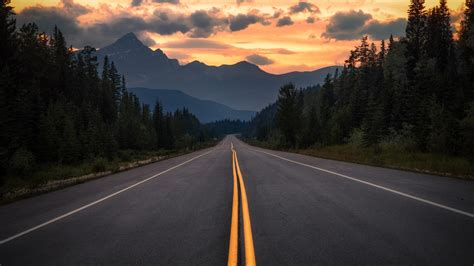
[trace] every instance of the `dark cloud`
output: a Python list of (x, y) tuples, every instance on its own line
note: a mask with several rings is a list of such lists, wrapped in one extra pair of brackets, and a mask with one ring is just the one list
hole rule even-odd
[(184, 15), (167, 10), (156, 10), (153, 18), (145, 22), (145, 30), (157, 33), (161, 35), (170, 35), (178, 32), (185, 33), (190, 32), (192, 25), (189, 24), (186, 17)]
[(300, 2), (289, 8), (290, 15), (291, 14), (299, 13), (301, 12), (320, 13), (320, 9), (315, 5), (308, 2), (302, 1), (300, 1)]
[(206, 38), (218, 31), (226, 27), (229, 23), (227, 19), (219, 16), (219, 9), (211, 9), (211, 11), (198, 10), (191, 14), (189, 19), (193, 27), (189, 33), (190, 37), (199, 38)]
[(264, 25), (267, 25), (268, 23), (265, 18), (265, 17), (258, 14), (239, 14), (236, 16), (231, 16), (230, 21), (230, 30), (233, 31), (239, 31), (245, 29), (250, 25), (253, 24), (260, 23)]
[(143, 0), (132, 0), (131, 6), (140, 6), (143, 2)]
[(398, 36), (403, 35), (406, 24), (406, 20), (401, 18), (391, 21), (383, 22), (373, 19), (371, 14), (364, 13), (362, 10), (356, 11), (352, 10), (348, 12), (337, 12), (330, 18), (325, 31), (321, 36), (326, 39), (345, 40), (353, 40), (361, 38), (364, 35), (369, 35), (374, 39), (386, 39), (392, 34)]
[(362, 10), (356, 11), (352, 10), (348, 12), (337, 12), (330, 18), (325, 31), (321, 36), (328, 39), (345, 40), (351, 40), (360, 38), (361, 33), (364, 27), (365, 23), (372, 19), (372, 16), (363, 12)]
[(403, 36), (405, 33), (406, 24), (407, 22), (405, 18), (400, 18), (395, 20), (386, 22), (381, 22), (377, 20), (373, 20), (368, 23), (364, 28), (362, 32), (364, 34), (370, 35), (372, 38), (381, 40), (382, 39), (389, 39), (390, 35), (399, 36)]
[(253, 54), (246, 57), (246, 60), (256, 65), (269, 65), (274, 63), (274, 61), (267, 57), (256, 54)]
[(308, 17), (306, 20), (307, 23), (309, 24), (313, 24), (315, 22), (315, 18), (313, 17)]
[(279, 27), (287, 26), (291, 25), (295, 24), (294, 23), (291, 18), (292, 17), (287, 16), (280, 18), (278, 21), (276, 26)]
[(76, 18), (73, 14), (68, 14), (64, 9), (53, 7), (26, 7), (22, 12), (18, 14), (17, 19), (17, 23), (20, 25), (32, 22), (36, 23), (41, 30), (46, 32), (51, 33), (55, 25), (58, 25), (61, 29), (63, 31), (69, 35), (79, 34), (82, 29), (78, 25)]
[[(256, 10), (252, 10), (247, 14), (240, 14), (236, 16), (230, 16), (224, 15), (218, 8), (212, 8), (208, 10), (197, 10), (190, 14), (178, 11), (174, 11), (165, 7), (156, 9), (152, 16), (145, 18), (139, 16), (135, 16), (125, 13), (113, 16), (109, 20), (83, 25), (78, 22), (78, 17), (92, 11), (85, 7), (74, 3), (74, 0), (62, 0), (62, 7), (48, 7), (38, 6), (26, 8), (19, 13), (17, 17), (19, 23), (36, 22), (41, 30), (50, 33), (56, 24), (62, 30), (67, 39), (73, 46), (78, 48), (88, 45), (96, 47), (101, 47), (114, 41), (127, 32), (145, 32), (156, 33), (162, 35), (169, 35), (177, 33), (185, 34), (189, 37), (194, 38), (206, 38), (218, 32), (231, 30), (232, 31), (243, 30), (252, 24), (259, 23), (263, 25), (270, 25), (269, 20), (271, 16), (267, 14), (261, 14)], [(144, 2), (145, 0), (133, 2), (139, 4)], [(145, 39), (146, 42), (150, 44), (151, 40)]]
[(233, 48), (233, 46), (223, 43), (220, 42), (203, 39), (185, 39), (187, 40), (180, 41), (176, 41), (168, 42), (163, 44), (162, 47), (169, 48), (179, 48), (198, 49), (226, 49)]
[[(180, 1), (178, 0), (151, 0), (151, 2), (158, 3), (167, 3), (176, 5), (180, 3)], [(131, 6), (139, 6), (147, 2), (146, 0), (132, 0)]]
[(158, 3), (165, 3), (174, 4), (178, 4), (181, 2), (178, 0), (153, 0), (153, 2)]
[(76, 17), (89, 13), (91, 10), (88, 8), (79, 4), (77, 4), (73, 1), (75, 0), (62, 0), (60, 5), (66, 14)]

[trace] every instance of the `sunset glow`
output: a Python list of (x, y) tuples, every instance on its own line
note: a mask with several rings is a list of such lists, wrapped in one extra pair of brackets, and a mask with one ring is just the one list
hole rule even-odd
[[(140, 1), (124, 0), (115, 1), (95, 0), (13, 0), (12, 3), (18, 15), (18, 23), (33, 21), (37, 22), (41, 30), (50, 31), (52, 26), (57, 24), (74, 47), (81, 47), (88, 44), (99, 48), (112, 42), (121, 36), (131, 31), (135, 32), (144, 43), (153, 49), (161, 48), (170, 58), (177, 58), (183, 65), (196, 59), (210, 65), (232, 64), (243, 60), (262, 59), (262, 62), (253, 61), (268, 72), (275, 73), (312, 70), (329, 65), (342, 65), (349, 52), (363, 34), (368, 34), (375, 42), (392, 34), (397, 35), (403, 34), (406, 11), (409, 1), (371, 0), (299, 1), (227, 0), (214, 1), (194, 0), (144, 0)], [(463, 0), (452, 0), (447, 2), (454, 18), (462, 10)], [(106, 32), (101, 29), (110, 25), (122, 25)], [(431, 0), (426, 3), (427, 8), (436, 5), (437, 1)], [(85, 38), (83, 32), (87, 32), (89, 37)]]

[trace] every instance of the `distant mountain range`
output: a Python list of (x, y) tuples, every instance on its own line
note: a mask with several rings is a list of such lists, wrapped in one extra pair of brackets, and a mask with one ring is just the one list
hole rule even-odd
[(267, 73), (254, 64), (244, 61), (232, 65), (210, 66), (197, 61), (181, 66), (177, 60), (168, 58), (160, 49), (153, 50), (146, 46), (132, 33), (128, 33), (114, 43), (99, 50), (97, 55), (101, 60), (107, 55), (116, 65), (119, 71), (125, 75), (129, 87), (139, 87), (178, 90), (195, 97), (218, 102), (239, 110), (251, 110), (256, 111), (275, 101), (279, 88), (286, 83), (292, 82), (300, 88), (322, 83), (328, 73), (333, 74), (337, 66), (332, 66), (309, 72), (294, 72), (278, 75)]
[(226, 119), (231, 119), (250, 120), (255, 113), (254, 111), (246, 111), (236, 110), (222, 104), (207, 100), (201, 100), (176, 90), (153, 89), (143, 88), (129, 88), (128, 90), (137, 95), (142, 103), (148, 104), (152, 108), (158, 100), (163, 106), (164, 111), (169, 112), (174, 112), (176, 109), (185, 107), (199, 119), (203, 123)]

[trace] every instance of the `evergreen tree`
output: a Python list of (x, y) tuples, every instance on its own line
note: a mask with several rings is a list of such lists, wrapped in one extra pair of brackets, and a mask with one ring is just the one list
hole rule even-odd
[(317, 111), (315, 107), (311, 107), (310, 111), (306, 114), (303, 125), (303, 130), (302, 145), (303, 147), (307, 147), (313, 145), (322, 141), (321, 136), (321, 127)]
[(11, 0), (1, 0), (0, 3), (0, 69), (3, 69), (7, 64), (11, 64), (16, 54), (16, 47), (17, 43), (16, 32), (16, 20), (14, 19), (14, 15), (13, 8), (10, 4)]
[(15, 99), (17, 74), (16, 75), (17, 63), (16, 61), (17, 49), (16, 21), (14, 17), (13, 7), (10, 6), (10, 0), (1, 0), (0, 3), (0, 123), (2, 127), (0, 134), (0, 176), (5, 170), (6, 162), (11, 154), (11, 150), (9, 142), (10, 138), (15, 134), (12, 131), (12, 124), (15, 118), (10, 115), (14, 110), (14, 108), (12, 100)]
[(153, 126), (155, 130), (156, 134), (156, 144), (158, 149), (166, 147), (166, 137), (165, 139), (166, 133), (166, 122), (164, 117), (162, 105), (157, 101), (154, 108), (153, 115)]
[(464, 17), (461, 23), (461, 28), (459, 36), (460, 63), (460, 70), (462, 81), (462, 86), (464, 89), (464, 93), (466, 98), (466, 102), (470, 102), (474, 100), (474, 0), (466, 0), (465, 4)]
[(415, 78), (415, 70), (416, 66), (423, 55), (423, 49), (425, 48), (426, 40), (426, 12), (424, 4), (424, 0), (411, 0), (411, 3), (409, 7), (405, 41), (407, 44), (406, 56), (408, 60), (407, 61), (407, 71), (409, 80), (413, 82)]
[(277, 102), (278, 108), (277, 114), (278, 126), (282, 133), (285, 138), (286, 144), (293, 148), (296, 145), (297, 135), (300, 129), (301, 108), (298, 103), (298, 92), (295, 88), (293, 84), (290, 83), (281, 87), (279, 92), (278, 103)]

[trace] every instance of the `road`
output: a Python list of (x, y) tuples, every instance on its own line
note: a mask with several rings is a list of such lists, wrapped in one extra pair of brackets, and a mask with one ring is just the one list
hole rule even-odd
[[(251, 147), (230, 135), (215, 147), (119, 173), (110, 176), (6, 205), (0, 207), (0, 265), (110, 265), (225, 265), (235, 252), (235, 260), (242, 264), (252, 265), (248, 260), (253, 251), (257, 265), (358, 265), (363, 264), (474, 265), (474, 183), (456, 179), (353, 164)], [(238, 159), (233, 161), (231, 144)], [(244, 197), (249, 211), (246, 219)], [(254, 241), (251, 249), (248, 240)], [(235, 230), (232, 238), (231, 227)]]

